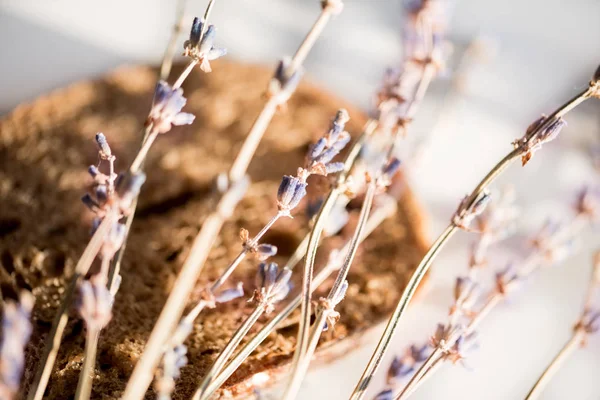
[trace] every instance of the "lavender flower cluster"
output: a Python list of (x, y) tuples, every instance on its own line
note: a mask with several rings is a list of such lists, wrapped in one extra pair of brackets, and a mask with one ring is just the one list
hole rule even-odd
[(20, 295), (19, 302), (9, 301), (4, 301), (4, 311), (2, 321), (2, 340), (0, 344), (0, 398), (6, 400), (11, 400), (17, 394), (24, 367), (25, 357), (25, 347), (29, 340), (32, 330), (30, 318), (34, 303), (34, 297), (28, 292), (23, 291)]

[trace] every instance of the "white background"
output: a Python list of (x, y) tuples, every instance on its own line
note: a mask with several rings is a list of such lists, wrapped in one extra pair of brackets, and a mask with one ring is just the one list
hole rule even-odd
[[(583, 88), (600, 60), (600, 0), (506, 0), (502, 1), (462, 0), (456, 5), (450, 33), (455, 46), (455, 60), (471, 40), (481, 36), (496, 49), (494, 57), (471, 68), (464, 91), (451, 91), (451, 75), (435, 84), (418, 116), (413, 135), (436, 133), (429, 151), (412, 172), (413, 185), (430, 214), (429, 234), (433, 240), (446, 224), (460, 197), (470, 190), (496, 161), (510, 149), (510, 144), (542, 111), (547, 113)], [(0, 0), (0, 114), (7, 112), (18, 103), (75, 80), (97, 76), (123, 63), (159, 63), (174, 17), (174, 0)], [(480, 348), (469, 361), (473, 371), (448, 365), (416, 393), (413, 399), (522, 399), (546, 364), (569, 336), (570, 330), (578, 314), (589, 275), (592, 252), (597, 247), (598, 235), (586, 232), (579, 253), (558, 267), (541, 271), (511, 303), (500, 307), (481, 325)], [(384, 68), (398, 62), (402, 53), (399, 41), (401, 8), (398, 0), (347, 0), (344, 12), (330, 24), (306, 63), (309, 77), (366, 109)], [(524, 254), (524, 239), (548, 217), (567, 218), (576, 189), (585, 183), (600, 183), (585, 155), (585, 148), (598, 139), (600, 100), (586, 103), (567, 118), (569, 124), (560, 139), (543, 149), (525, 169), (515, 164), (497, 185), (514, 183), (522, 210), (519, 238), (495, 250), (491, 261), (499, 266)], [(212, 19), (219, 29), (217, 43), (228, 48), (231, 58), (273, 65), (279, 56), (293, 52), (319, 11), (317, 0), (217, 0)], [(465, 271), (470, 234), (462, 233), (455, 237), (434, 266), (426, 292), (410, 309), (399, 330), (388, 360), (412, 342), (422, 342), (431, 335), (436, 323), (444, 320), (456, 274)], [(576, 352), (545, 391), (544, 399), (600, 399), (600, 341), (593, 339), (587, 349)], [(344, 399), (351, 392), (378, 337), (372, 336), (371, 344), (347, 356), (342, 362), (313, 371), (303, 385), (301, 399)], [(203, 12), (206, 0), (190, 0), (190, 18)], [(382, 387), (383, 372), (373, 386)]]

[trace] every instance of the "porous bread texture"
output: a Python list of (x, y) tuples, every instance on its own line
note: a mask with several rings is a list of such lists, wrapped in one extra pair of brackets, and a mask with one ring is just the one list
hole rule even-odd
[[(138, 149), (142, 125), (151, 104), (157, 71), (148, 67), (126, 67), (96, 81), (80, 82), (19, 107), (0, 121), (0, 283), (4, 298), (14, 297), (20, 287), (32, 290), (37, 300), (33, 316), (34, 333), (28, 349), (23, 388), (28, 388), (66, 283), (89, 238), (92, 215), (79, 201), (91, 182), (86, 167), (97, 162), (94, 133), (104, 131), (117, 158), (117, 171), (126, 168)], [(264, 102), (261, 98), (272, 71), (261, 67), (218, 61), (209, 75), (196, 70), (183, 86), (188, 103), (183, 110), (197, 115), (193, 125), (176, 128), (157, 139), (146, 164), (147, 181), (144, 186), (122, 266), (122, 285), (115, 302), (113, 319), (101, 334), (92, 399), (118, 399), (143, 348), (193, 240), (214, 203), (213, 182), (216, 175), (227, 170)], [(282, 174), (294, 174), (310, 144), (325, 132), (337, 109), (343, 107), (350, 112), (349, 132), (356, 138), (367, 118), (358, 109), (308, 83), (302, 83), (284, 111), (276, 114), (250, 166), (251, 188), (223, 229), (198, 282), (198, 289), (215, 279), (241, 249), (238, 233), (242, 227), (255, 234), (276, 211), (276, 191)], [(324, 333), (320, 346), (333, 347), (345, 338), (357, 337), (368, 328), (385, 319), (392, 310), (405, 283), (426, 250), (421, 210), (409, 190), (405, 189), (396, 215), (382, 225), (360, 248), (348, 278), (350, 284), (346, 298), (336, 309), (342, 314), (334, 332)], [(245, 297), (202, 313), (187, 343), (189, 364), (183, 369), (173, 398), (188, 399), (199, 381), (249, 310)], [(294, 314), (253, 353), (224, 386), (220, 396), (244, 394), (249, 377), (258, 372), (280, 370), (291, 358), (296, 337), (298, 313)], [(85, 326), (73, 310), (46, 395), (48, 399), (72, 399), (82, 364)], [(293, 219), (280, 220), (263, 239), (280, 249), (273, 261), (283, 263), (308, 231), (308, 221), (300, 209)], [(257, 261), (250, 258), (242, 263), (228, 282), (244, 282), (247, 295), (251, 293)], [(326, 259), (328, 250), (340, 245), (352, 230), (353, 222), (337, 236), (327, 240), (319, 253), (318, 265)], [(327, 190), (328, 180), (311, 177), (309, 198)], [(326, 293), (331, 286), (331, 279), (316, 292), (315, 299)], [(297, 288), (301, 274), (296, 271), (294, 279)], [(263, 317), (252, 333), (267, 319)], [(146, 398), (155, 398), (150, 389)]]

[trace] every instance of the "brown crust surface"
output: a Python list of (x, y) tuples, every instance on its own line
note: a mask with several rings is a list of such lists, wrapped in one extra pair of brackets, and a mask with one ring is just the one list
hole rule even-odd
[[(34, 312), (34, 333), (28, 351), (24, 387), (30, 383), (66, 281), (87, 242), (92, 215), (79, 201), (90, 181), (85, 168), (97, 161), (93, 136), (99, 129), (105, 133), (117, 158), (117, 171), (126, 167), (139, 146), (141, 126), (150, 106), (157, 71), (146, 67), (123, 68), (98, 81), (78, 83), (19, 107), (0, 122), (0, 281), (3, 297), (14, 297), (18, 288), (32, 289), (37, 300)], [(118, 398), (139, 356), (194, 237), (213, 203), (212, 182), (217, 173), (226, 171), (263, 103), (260, 99), (271, 72), (260, 67), (218, 61), (212, 74), (194, 73), (183, 87), (189, 103), (184, 110), (196, 114), (196, 122), (161, 136), (150, 153), (147, 169), (148, 180), (144, 186), (122, 269), (123, 282), (115, 302), (113, 319), (101, 336), (92, 398), (97, 399)], [(240, 249), (239, 229), (243, 227), (255, 234), (270, 217), (276, 208), (275, 192), (282, 175), (295, 173), (309, 144), (324, 133), (337, 108), (346, 107), (352, 117), (347, 129), (356, 137), (366, 117), (354, 107), (304, 82), (290, 101), (288, 110), (276, 115), (249, 170), (253, 184), (232, 218), (224, 227), (199, 282), (199, 288), (214, 279)], [(341, 339), (357, 335), (382, 320), (391, 312), (408, 277), (426, 250), (421, 210), (408, 189), (400, 201), (397, 215), (383, 224), (361, 247), (348, 279), (350, 284), (346, 299), (337, 308), (342, 317), (334, 332), (324, 335), (320, 345), (338, 343)], [(182, 372), (174, 398), (188, 398), (201, 377), (248, 311), (245, 298), (202, 313), (187, 343), (189, 363)], [(296, 315), (292, 315), (289, 322), (270, 336), (224, 386), (230, 393), (243, 391), (245, 381), (256, 372), (278, 369), (291, 358), (296, 334)], [(70, 399), (74, 393), (82, 361), (85, 327), (73, 311), (47, 392), (48, 399)], [(264, 239), (280, 248), (274, 261), (282, 263), (308, 231), (306, 217), (301, 213), (292, 220), (279, 221)], [(238, 268), (230, 282), (244, 281), (247, 295), (251, 293), (257, 262), (249, 258)], [(350, 229), (325, 242), (320, 262), (326, 257), (326, 249), (339, 245)], [(327, 180), (312, 180), (312, 197), (327, 188)], [(330, 280), (319, 291), (318, 296), (332, 285)]]

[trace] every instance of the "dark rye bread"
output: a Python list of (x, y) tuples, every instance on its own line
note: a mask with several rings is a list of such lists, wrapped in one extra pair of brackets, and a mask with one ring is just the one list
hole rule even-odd
[[(141, 126), (150, 107), (157, 71), (147, 67), (122, 68), (101, 80), (78, 83), (17, 108), (0, 122), (0, 284), (4, 298), (14, 297), (20, 287), (32, 290), (37, 299), (33, 317), (34, 333), (28, 349), (23, 388), (29, 387), (64, 286), (88, 240), (92, 215), (79, 201), (90, 182), (86, 169), (98, 159), (93, 139), (95, 132), (104, 131), (117, 157), (117, 171), (127, 167), (139, 146)], [(272, 71), (258, 67), (218, 61), (210, 75), (195, 71), (184, 85), (188, 104), (184, 110), (197, 116), (192, 126), (178, 127), (158, 139), (146, 163), (148, 179), (144, 187), (123, 264), (121, 289), (116, 297), (113, 319), (101, 335), (92, 398), (97, 399), (119, 398), (194, 239), (214, 201), (212, 190), (214, 177), (229, 166), (263, 103), (261, 96)], [(255, 234), (276, 210), (275, 194), (282, 174), (293, 174), (301, 163), (308, 145), (325, 132), (337, 108), (346, 107), (352, 117), (347, 129), (356, 137), (367, 118), (358, 109), (304, 82), (290, 101), (287, 110), (275, 116), (248, 170), (253, 184), (224, 229), (207, 262), (197, 287), (201, 288), (217, 276), (240, 249), (239, 230), (243, 227)], [(333, 333), (324, 334), (320, 346), (335, 349), (348, 348), (365, 330), (388, 317), (409, 275), (426, 250), (421, 212), (409, 190), (404, 190), (397, 215), (383, 224), (361, 247), (349, 275), (350, 286), (345, 300), (336, 308), (342, 316)], [(250, 308), (243, 298), (202, 313), (187, 343), (189, 363), (183, 370), (173, 398), (188, 399), (197, 383)], [(297, 331), (297, 313), (276, 332), (272, 334), (226, 383), (219, 396), (240, 395), (249, 388), (248, 379), (259, 371), (277, 371), (291, 359)], [(48, 399), (72, 399), (82, 363), (85, 326), (73, 311), (47, 391)], [(301, 211), (293, 219), (280, 220), (264, 239), (280, 249), (274, 260), (282, 264), (307, 232), (307, 219)], [(251, 259), (242, 263), (229, 282), (243, 281), (250, 295), (257, 262)], [(351, 226), (326, 242), (318, 262), (322, 263), (328, 249), (338, 246), (351, 232)], [(315, 179), (312, 184), (311, 197), (327, 189), (327, 180)], [(318, 290), (317, 297), (330, 288), (331, 280)], [(155, 398), (150, 390), (146, 398)], [(321, 355), (334, 354), (320, 350)]]

